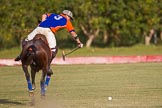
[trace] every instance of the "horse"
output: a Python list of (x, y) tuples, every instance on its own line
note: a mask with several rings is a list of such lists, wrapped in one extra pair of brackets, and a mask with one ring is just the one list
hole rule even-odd
[[(26, 41), (25, 42), (25, 38), (22, 42), (22, 47), (21, 58), (22, 68), (25, 74), (26, 79), (29, 93), (29, 96), (34, 96), (34, 91), (36, 87), (35, 84), (35, 77), (36, 73), (42, 70), (42, 74), (40, 82), (41, 90), (41, 96), (45, 96), (47, 86), (48, 86), (51, 76), (50, 66), (52, 55), (51, 50), (48, 44), (47, 40), (45, 36), (41, 34), (36, 34), (36, 36), (32, 39), (34, 40)], [(28, 66), (30, 66), (31, 70), (31, 76), (28, 71)], [(31, 83), (30, 76), (32, 80), (32, 82)]]

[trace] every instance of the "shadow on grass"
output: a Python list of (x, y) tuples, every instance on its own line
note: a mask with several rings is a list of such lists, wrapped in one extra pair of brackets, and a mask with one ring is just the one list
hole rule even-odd
[(10, 104), (21, 105), (25, 105), (25, 104), (20, 102), (14, 101), (7, 99), (0, 99), (0, 104)]

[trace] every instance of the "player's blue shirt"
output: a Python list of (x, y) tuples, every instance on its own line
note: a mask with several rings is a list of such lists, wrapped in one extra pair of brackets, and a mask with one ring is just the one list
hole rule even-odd
[(51, 15), (47, 17), (45, 21), (41, 22), (39, 26), (42, 27), (46, 27), (50, 28), (51, 27), (64, 26), (66, 25), (67, 19), (60, 15), (56, 14), (51, 14)]
[(53, 14), (47, 14), (47, 16), (46, 20), (45, 20), (39, 24), (39, 28), (40, 27), (50, 28), (53, 32), (56, 32), (58, 29), (63, 28), (67, 28), (69, 32), (74, 31), (74, 29), (69, 19), (68, 21), (65, 16), (62, 14), (61, 15), (52, 13)]

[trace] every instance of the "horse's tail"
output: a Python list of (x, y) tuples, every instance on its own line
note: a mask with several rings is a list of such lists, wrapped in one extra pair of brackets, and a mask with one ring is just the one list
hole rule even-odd
[(36, 53), (37, 49), (35, 46), (36, 45), (30, 45), (27, 49), (27, 54), (28, 56), (33, 55)]

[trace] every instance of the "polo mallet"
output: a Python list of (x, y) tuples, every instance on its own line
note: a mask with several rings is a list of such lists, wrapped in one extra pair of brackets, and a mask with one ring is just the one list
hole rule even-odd
[(65, 54), (64, 50), (63, 52), (62, 50), (62, 57), (65, 62), (65, 56), (66, 56), (72, 53), (80, 48), (80, 47), (77, 46), (77, 47), (72, 50), (69, 52)]

